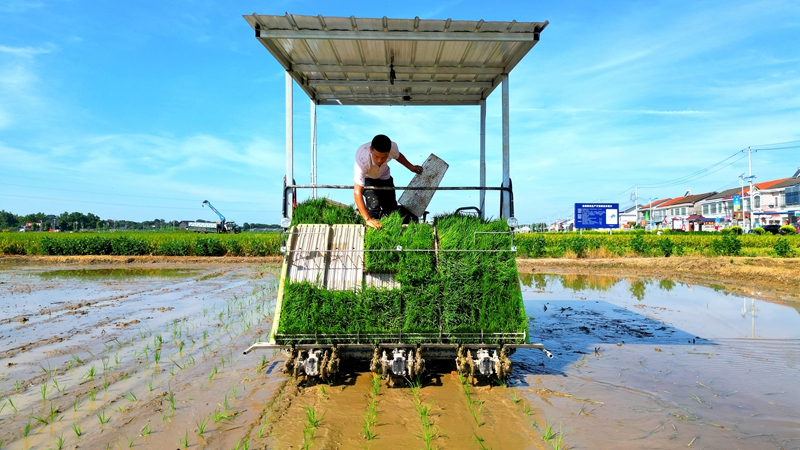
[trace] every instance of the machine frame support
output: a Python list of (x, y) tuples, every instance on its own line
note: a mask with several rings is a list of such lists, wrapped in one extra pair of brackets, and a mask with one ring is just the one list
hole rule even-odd
[[(510, 187), (510, 164), (509, 109), (509, 74), (503, 74), (502, 77), (502, 186), (506, 188)], [(501, 218), (504, 219), (511, 217), (511, 210), (512, 206), (509, 196), (503, 192), (503, 208), (501, 212)]]
[[(286, 178), (285, 183), (288, 185), (294, 184), (293, 169), (293, 79), (290, 72), (286, 71), (285, 81), (286, 133)], [(292, 219), (292, 213), (291, 196), (287, 199), (288, 204), (286, 206), (287, 218)]]
[[(317, 106), (315, 101), (311, 98), (310, 102), (311, 140), (311, 185), (317, 185)], [(317, 192), (316, 188), (311, 188), (311, 199), (317, 199)]]
[[(480, 102), (480, 174), (479, 172), (480, 186), (482, 188), (486, 186), (486, 99), (482, 99)], [(479, 207), (482, 220), (486, 218), (485, 210), (485, 191), (481, 190), (479, 194)]]

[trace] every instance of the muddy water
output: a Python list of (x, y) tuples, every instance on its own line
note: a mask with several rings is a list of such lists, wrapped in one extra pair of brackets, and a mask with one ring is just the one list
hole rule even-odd
[(182, 268), (67, 267), (61, 266), (5, 266), (0, 274), (0, 440), (3, 448), (174, 448), (188, 446), (211, 448), (229, 448), (258, 431), (262, 421), (264, 399), (273, 396), (281, 382), (275, 377), (265, 377), (271, 357), (241, 356), (241, 351), (254, 341), (263, 340), (269, 328), (277, 283), (275, 268), (222, 264), (197, 264)]
[(790, 448), (800, 448), (800, 307), (770, 301), (769, 293), (753, 292), (751, 297), (734, 296), (717, 287), (701, 287), (666, 280), (624, 279), (578, 275), (522, 274), (526, 311), (531, 319), (531, 335), (556, 355), (554, 359), (544, 363), (540, 354), (528, 350), (517, 352), (513, 358), (517, 366), (514, 384), (532, 404), (542, 405), (543, 415), (563, 428), (565, 440), (571, 448)]

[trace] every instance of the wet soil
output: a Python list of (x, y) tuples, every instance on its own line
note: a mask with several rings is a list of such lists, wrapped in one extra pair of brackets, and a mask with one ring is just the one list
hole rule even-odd
[[(466, 388), (448, 366), (431, 371), (418, 389), (380, 385), (373, 397), (373, 375), (364, 371), (344, 375), (331, 384), (316, 384), (283, 376), (283, 354), (267, 352), (241, 354), (251, 343), (268, 338), (280, 262), (274, 258), (45, 257), (0, 258), (0, 438), (3, 449), (66, 448), (244, 448), (431, 448), (678, 448), (794, 448), (800, 445), (787, 431), (800, 427), (799, 395), (789, 376), (798, 369), (797, 336), (768, 337), (746, 343), (729, 333), (730, 317), (715, 322), (700, 313), (702, 300), (716, 295), (741, 307), (743, 293), (773, 302), (800, 300), (800, 260), (670, 258), (661, 260), (519, 260), (520, 271), (600, 274), (599, 278), (581, 279), (578, 288), (554, 288), (563, 282), (538, 284), (531, 274), (524, 293), (533, 336), (557, 354), (551, 361), (535, 350), (520, 350), (511, 357), (516, 369), (507, 387), (484, 383)], [(660, 280), (669, 280), (673, 297), (653, 302), (647, 301)], [(749, 317), (787, 317), (786, 312), (769, 310), (764, 303)], [(674, 306), (679, 299), (692, 298), (688, 291), (701, 294), (695, 309)], [(149, 269), (185, 269), (180, 276), (162, 276)], [(376, 415), (365, 431), (372, 404)], [(320, 421), (314, 427), (309, 413)]]

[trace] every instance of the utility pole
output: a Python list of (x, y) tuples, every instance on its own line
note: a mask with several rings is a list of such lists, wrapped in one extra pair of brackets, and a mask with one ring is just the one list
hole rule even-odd
[(752, 229), (752, 216), (754, 203), (753, 180), (751, 150), (750, 146), (748, 146), (748, 155), (749, 177), (749, 187), (750, 205), (750, 209), (751, 213), (749, 223), (749, 229)]

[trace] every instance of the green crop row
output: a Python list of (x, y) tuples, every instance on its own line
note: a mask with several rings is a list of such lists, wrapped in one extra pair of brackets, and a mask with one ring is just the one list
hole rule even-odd
[(257, 234), (253, 233), (237, 234), (207, 235), (184, 232), (100, 232), (96, 233), (9, 233), (0, 235), (0, 255), (50, 255), (61, 256), (84, 255), (122, 255), (131, 256), (148, 255), (171, 256), (271, 256), (280, 255), (282, 236), (276, 233)]
[(708, 233), (675, 233), (667, 235), (659, 235), (627, 232), (617, 234), (539, 233), (516, 234), (515, 239), (518, 257), (529, 258), (598, 257), (637, 257), (700, 256), (744, 256), (783, 257), (800, 256), (800, 236), (756, 235), (752, 234), (739, 236), (732, 234)]

